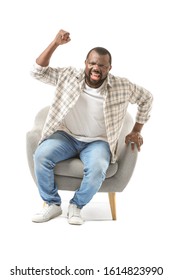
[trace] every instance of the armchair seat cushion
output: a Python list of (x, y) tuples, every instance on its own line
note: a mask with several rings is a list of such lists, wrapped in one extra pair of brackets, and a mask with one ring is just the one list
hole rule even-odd
[[(73, 158), (66, 160), (59, 163), (55, 166), (54, 170), (54, 174), (56, 175), (68, 177), (81, 178), (82, 180), (83, 176), (83, 165), (82, 161), (78, 158)], [(117, 162), (113, 164), (110, 164), (108, 169), (107, 171), (106, 178), (109, 178), (115, 175), (118, 169), (118, 164)]]

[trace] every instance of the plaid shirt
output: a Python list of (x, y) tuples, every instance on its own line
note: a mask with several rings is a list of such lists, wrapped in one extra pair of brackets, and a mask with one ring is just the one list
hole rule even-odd
[[(129, 103), (138, 105), (136, 119), (137, 122), (143, 124), (149, 119), (149, 114), (152, 104), (152, 95), (147, 90), (132, 83), (125, 78), (116, 77), (109, 73), (105, 85), (103, 93), (104, 101), (103, 111), (104, 109), (105, 122), (107, 137), (111, 152), (112, 157), (111, 161), (113, 164), (116, 160), (116, 151), (117, 143)], [(62, 121), (71, 108), (74, 106), (81, 93), (83, 93), (85, 81), (85, 74), (84, 70), (78, 70), (72, 67), (60, 68), (43, 67), (35, 64), (31, 73), (33, 77), (47, 84), (53, 85), (56, 87), (55, 96), (52, 104), (50, 107), (48, 115), (41, 136), (40, 142), (44, 140), (58, 130)]]

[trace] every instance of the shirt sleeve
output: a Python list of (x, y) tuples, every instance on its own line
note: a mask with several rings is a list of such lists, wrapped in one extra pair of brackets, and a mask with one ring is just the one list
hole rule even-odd
[(57, 83), (58, 78), (59, 68), (52, 68), (48, 66), (44, 67), (39, 65), (35, 62), (32, 68), (30, 73), (32, 77), (38, 80), (47, 84), (49, 84), (55, 86)]
[(130, 97), (130, 103), (135, 104), (135, 102), (138, 106), (138, 108), (136, 116), (136, 122), (143, 124), (148, 121), (148, 120), (150, 117), (150, 112), (152, 108), (153, 98), (152, 94), (147, 90), (135, 84), (129, 83)]

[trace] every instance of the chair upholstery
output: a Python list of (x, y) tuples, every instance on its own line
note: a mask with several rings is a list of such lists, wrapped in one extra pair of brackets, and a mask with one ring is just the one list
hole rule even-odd
[[(132, 129), (134, 123), (131, 115), (127, 112), (118, 143), (118, 147), (117, 151), (118, 159), (116, 163), (109, 166), (107, 173), (106, 178), (101, 187), (99, 192), (107, 192), (109, 195), (109, 201), (113, 220), (116, 220), (116, 209), (115, 196), (116, 192), (122, 192), (127, 185), (133, 173), (136, 164), (138, 152), (136, 148), (133, 152), (129, 144), (128, 147), (125, 143), (125, 137)], [(56, 165), (54, 171), (56, 181), (60, 190), (75, 191), (80, 185), (83, 175), (83, 164), (79, 158), (73, 158), (61, 162)], [(34, 170), (33, 155), (35, 151), (41, 136), (41, 132), (46, 118), (48, 113), (49, 107), (45, 107), (39, 111), (35, 118), (34, 125), (32, 129), (26, 133), (26, 146), (28, 163), (31, 174), (36, 184), (36, 179), (34, 174)]]

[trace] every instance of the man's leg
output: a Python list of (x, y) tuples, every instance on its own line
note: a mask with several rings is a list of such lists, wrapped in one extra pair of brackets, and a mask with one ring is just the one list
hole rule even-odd
[[(80, 154), (80, 158), (82, 161), (84, 165), (84, 174), (82, 182), (79, 189), (76, 191), (74, 196), (71, 200), (70, 203), (70, 207), (76, 209), (79, 213), (81, 208), (87, 204), (99, 190), (106, 176), (106, 172), (108, 168), (110, 163), (110, 159), (111, 155), (109, 146), (107, 142), (101, 141), (96, 141), (91, 143), (90, 143), (82, 150)], [(70, 219), (73, 220), (69, 223), (75, 223), (75, 218)], [(76, 208), (77, 205), (77, 210)]]
[[(56, 164), (61, 161), (72, 157), (76, 155), (77, 151), (73, 144), (73, 139), (64, 132), (60, 131), (54, 134), (46, 140), (41, 143), (36, 150), (34, 156), (34, 160), (35, 174), (39, 191), (41, 197), (47, 204), (47, 205), (52, 207), (47, 207), (46, 214), (51, 211), (51, 212), (54, 217), (54, 209), (55, 211), (55, 216), (58, 212), (62, 213), (61, 209), (56, 207), (54, 206), (59, 206), (61, 203), (61, 199), (58, 193), (58, 187), (55, 183), (54, 176), (54, 168)], [(38, 217), (33, 218), (38, 222), (44, 221), (49, 219), (49, 214), (48, 217), (42, 218)]]

